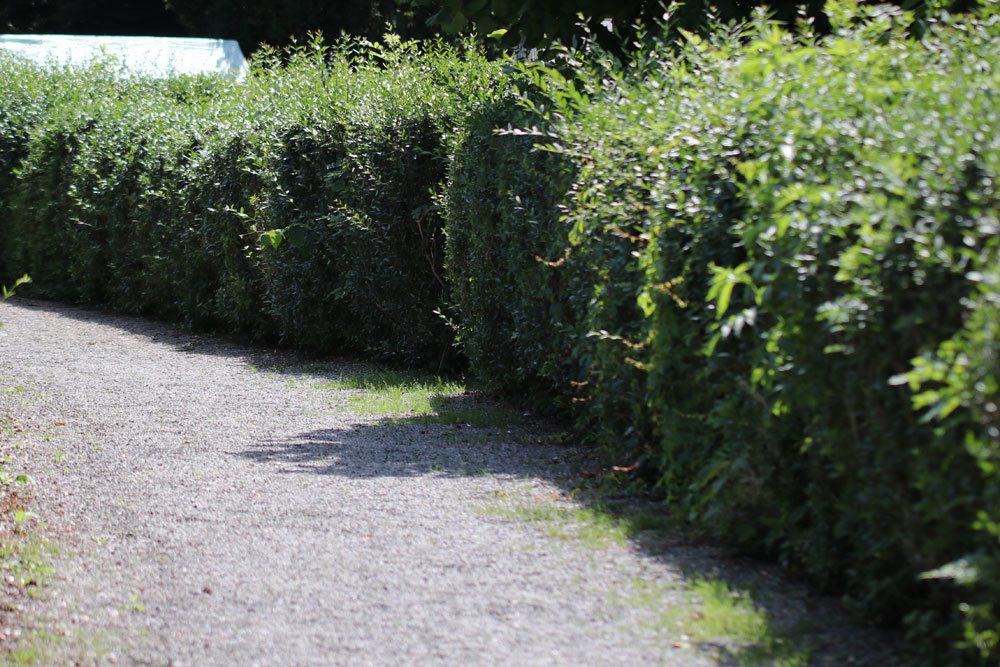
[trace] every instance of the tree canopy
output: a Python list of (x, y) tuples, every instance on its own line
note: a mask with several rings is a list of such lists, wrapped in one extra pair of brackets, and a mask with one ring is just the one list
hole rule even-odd
[(579, 16), (612, 29), (629, 28), (637, 22), (649, 24), (661, 21), (668, 12), (675, 25), (693, 29), (708, 23), (711, 16), (725, 21), (746, 18), (757, 6), (765, 6), (780, 20), (791, 21), (800, 11), (826, 25), (822, 9), (825, 0), (802, 0), (798, 2), (783, 0), (688, 0), (668, 8), (659, 0), (439, 0), (440, 9), (431, 19), (450, 34), (472, 30), (501, 37), (507, 45), (539, 46), (552, 39), (567, 41), (578, 33)]
[[(424, 38), (440, 32), (451, 36), (473, 32), (494, 37), (500, 46), (544, 46), (552, 40), (571, 41), (579, 32), (579, 16), (589, 19), (599, 38), (619, 39), (598, 24), (622, 34), (637, 22), (656, 24), (669, 12), (672, 25), (695, 30), (708, 24), (711, 16), (725, 21), (746, 18), (756, 7), (765, 7), (778, 19), (789, 24), (802, 14), (812, 19), (821, 33), (829, 26), (823, 10), (826, 0), (693, 0), (672, 4), (658, 0), (338, 0), (293, 0), (279, 3), (260, 0), (9, 0), (0, 5), (0, 32), (193, 36), (237, 39), (248, 54), (264, 42), (279, 47), (316, 30), (330, 37), (343, 33), (375, 39), (388, 30), (407, 38)], [(975, 6), (978, 0), (939, 0), (959, 10)], [(932, 0), (892, 0), (905, 7), (918, 9)]]
[(334, 2), (319, 0), (297, 0), (279, 3), (258, 0), (76, 0), (10, 0), (0, 4), (0, 32), (214, 37), (237, 39), (246, 53), (252, 52), (263, 42), (277, 46), (287, 44), (293, 37), (304, 38), (308, 32), (321, 32), (331, 37), (344, 33), (375, 38), (390, 29), (406, 37), (424, 37), (434, 34), (437, 29), (426, 21), (437, 9), (425, 0), (341, 0)]

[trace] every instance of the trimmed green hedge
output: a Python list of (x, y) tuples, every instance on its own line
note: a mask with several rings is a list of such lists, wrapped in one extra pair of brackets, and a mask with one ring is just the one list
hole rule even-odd
[[(51, 72), (47, 78), (26, 65), (8, 61), (12, 87), (20, 70), (35, 75), (37, 96), (51, 107), (36, 118), (5, 102), (0, 116), (14, 119), (4, 138), (4, 158), (18, 165), (2, 197), (8, 220), (2, 260), (9, 266), (30, 267), (40, 276), (32, 293), (182, 320), (190, 325), (240, 332), (328, 351), (366, 351), (383, 358), (444, 370), (460, 363), (450, 327), (437, 311), (448, 300), (443, 268), (445, 248), (442, 216), (436, 202), (446, 177), (450, 143), (464, 117), (503, 92), (501, 68), (474, 50), (389, 40), (384, 44), (346, 41), (329, 48), (314, 43), (285, 54), (263, 54), (245, 83), (204, 79), (159, 81), (117, 75), (105, 81), (105, 64), (82, 73)], [(78, 94), (51, 95), (61, 82)]]
[[(691, 40), (677, 53), (659, 43), (640, 52), (627, 67), (600, 53), (568, 69), (529, 68), (533, 86), (521, 131), (494, 136), (473, 129), (455, 164), (448, 220), (454, 256), (449, 265), (463, 339), (474, 375), (511, 393), (558, 391), (585, 435), (660, 471), (659, 485), (675, 512), (728, 542), (772, 555), (878, 619), (905, 619), (912, 637), (946, 646), (958, 636), (965, 652), (933, 660), (986, 661), (997, 657), (1000, 543), (997, 326), (998, 238), (998, 16), (956, 24), (932, 23), (921, 43), (906, 37), (904, 16), (876, 8), (859, 25), (814, 44), (765, 24)], [(486, 167), (467, 169), (476, 154), (488, 155)]]
[(448, 238), (446, 268), (452, 294), (459, 342), (472, 367), (478, 384), (494, 392), (510, 395), (528, 393), (559, 402), (568, 377), (574, 372), (571, 354), (574, 308), (563, 273), (552, 268), (560, 265), (567, 239), (559, 217), (559, 207), (575, 173), (572, 162), (554, 154), (536, 150), (538, 138), (513, 128), (530, 125), (537, 117), (522, 110), (513, 95), (470, 119), (455, 149), (444, 205)]
[(934, 661), (987, 662), (998, 657), (1000, 581), (1000, 365), (997, 360), (1000, 287), (998, 52), (1000, 14), (928, 22), (919, 42), (906, 34), (909, 18), (882, 7), (835, 19), (845, 29), (816, 42), (760, 22), (667, 46), (652, 36), (625, 66), (591, 46), (549, 66), (490, 62), (473, 48), (350, 41), (260, 57), (247, 81), (129, 79), (105, 64), (81, 73), (39, 70), (0, 58), (0, 280), (29, 271), (36, 295), (95, 303), (330, 352), (359, 352), (438, 370), (467, 364), (473, 381), (570, 415), (581, 434), (654, 472), (671, 511), (743, 549), (768, 553), (878, 619), (906, 622), (912, 636), (935, 644)]

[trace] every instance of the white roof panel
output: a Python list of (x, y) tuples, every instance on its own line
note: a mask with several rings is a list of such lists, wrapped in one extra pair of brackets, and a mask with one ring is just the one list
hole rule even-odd
[(247, 69), (247, 63), (236, 40), (199, 38), (63, 35), (27, 35), (0, 35), (0, 47), (39, 63), (54, 62), (61, 64), (82, 65), (103, 54), (117, 56), (129, 70), (162, 77), (176, 74), (220, 74), (237, 77)]

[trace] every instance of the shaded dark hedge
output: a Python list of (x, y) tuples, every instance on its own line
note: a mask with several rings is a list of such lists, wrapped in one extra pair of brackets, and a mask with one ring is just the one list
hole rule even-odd
[(769, 553), (877, 619), (904, 621), (912, 634), (937, 646), (934, 663), (995, 661), (1000, 633), (1000, 432), (998, 155), (998, 15), (987, 11), (979, 20), (929, 22), (920, 42), (904, 34), (909, 18), (875, 7), (834, 23), (858, 26), (812, 42), (763, 23), (691, 38), (679, 51), (652, 40), (626, 66), (596, 51), (568, 53), (560, 68), (489, 63), (476, 52), (398, 42), (305, 47), (282, 65), (265, 55), (246, 82), (132, 80), (101, 66), (88, 73), (44, 73), (7, 61), (0, 63), (0, 208), (0, 279), (31, 272), (34, 294), (101, 304), (328, 351), (360, 351), (436, 369), (461, 363), (455, 338), (476, 382), (575, 417), (580, 433), (655, 471), (671, 511), (743, 549)]

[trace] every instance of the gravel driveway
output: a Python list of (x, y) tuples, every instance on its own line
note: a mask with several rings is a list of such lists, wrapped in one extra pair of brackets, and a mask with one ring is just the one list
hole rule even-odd
[[(698, 665), (732, 661), (711, 642), (689, 641), (672, 619), (692, 605), (683, 584), (693, 567), (759, 572), (760, 568), (725, 559), (713, 549), (679, 541), (654, 548), (639, 541), (596, 543), (571, 538), (543, 522), (520, 519), (511, 502), (544, 503), (573, 511), (568, 496), (581, 454), (576, 448), (488, 430), (487, 437), (450, 437), (448, 427), (405, 423), (333, 409), (336, 390), (318, 390), (316, 381), (346, 372), (351, 362), (310, 365), (291, 355), (180, 332), (166, 325), (18, 298), (1, 306), (0, 411), (32, 425), (17, 458), (37, 481), (33, 509), (44, 519), (48, 536), (58, 548), (55, 580), (25, 612), (35, 626), (54, 630), (46, 658), (56, 663), (191, 665), (476, 664), (547, 665)], [(796, 621), (809, 614), (826, 628), (812, 662), (845, 663), (848, 643), (864, 658), (882, 651), (882, 640), (848, 626), (822, 601), (790, 584), (768, 584), (779, 609)]]

